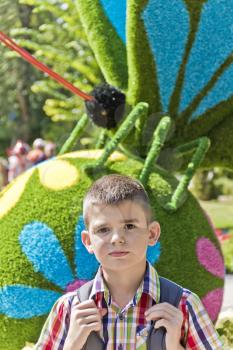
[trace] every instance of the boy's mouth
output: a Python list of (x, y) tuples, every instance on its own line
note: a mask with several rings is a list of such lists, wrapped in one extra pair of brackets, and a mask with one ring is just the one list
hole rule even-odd
[(128, 254), (130, 252), (126, 251), (116, 251), (109, 253), (109, 255), (116, 257), (124, 256)]

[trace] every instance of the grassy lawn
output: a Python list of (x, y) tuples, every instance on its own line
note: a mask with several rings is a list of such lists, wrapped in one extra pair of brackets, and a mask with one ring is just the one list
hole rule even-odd
[(208, 214), (210, 217), (213, 223), (216, 228), (232, 228), (232, 232), (233, 230), (233, 200), (221, 202), (213, 200), (214, 201), (200, 201), (201, 205)]

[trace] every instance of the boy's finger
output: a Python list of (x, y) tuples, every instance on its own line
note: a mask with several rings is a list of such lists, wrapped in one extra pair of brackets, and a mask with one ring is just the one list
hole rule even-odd
[(100, 331), (101, 327), (101, 326), (100, 322), (92, 322), (94, 323), (86, 324), (84, 327), (90, 330), (99, 331)]
[(83, 302), (75, 304), (76, 307), (77, 305), (77, 308), (81, 310), (81, 309), (85, 309), (91, 307), (96, 307), (96, 305), (94, 301), (95, 300), (90, 299), (92, 300), (87, 300)]
[(169, 325), (168, 321), (167, 321), (163, 319), (162, 319), (160, 320), (159, 320), (155, 323), (154, 328), (157, 329), (161, 327), (165, 327), (167, 331), (169, 327)]
[(81, 310), (80, 310), (76, 308), (76, 309), (73, 310), (73, 313), (79, 317), (85, 317), (91, 315), (99, 315), (99, 312), (97, 308), (89, 308)]
[(156, 304), (152, 306), (148, 309), (147, 309), (145, 313), (147, 313), (153, 310), (161, 309), (165, 309), (169, 311), (174, 312), (176, 309), (177, 311), (177, 308), (165, 302), (166, 303), (162, 303)]
[(100, 315), (89, 315), (85, 317), (82, 317), (81, 321), (80, 319), (80, 324), (89, 324), (95, 322), (101, 322)]
[(162, 318), (168, 320), (172, 319), (173, 317), (174, 319), (174, 315), (169, 314), (169, 313), (165, 311), (167, 310), (157, 310), (153, 312), (152, 312), (145, 317), (147, 321), (160, 319)]
[(183, 321), (183, 319), (176, 315), (177, 316), (170, 316), (170, 315), (163, 312), (157, 312), (154, 314), (152, 314), (146, 317), (146, 320), (147, 322), (157, 320), (162, 320), (162, 319), (169, 322), (173, 324), (177, 324), (181, 326)]

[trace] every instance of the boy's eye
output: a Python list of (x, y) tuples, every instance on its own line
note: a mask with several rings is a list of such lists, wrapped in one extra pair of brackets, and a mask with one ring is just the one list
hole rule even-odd
[(98, 228), (97, 233), (105, 233), (109, 232), (109, 228), (107, 227), (103, 227), (99, 229)]
[(125, 229), (130, 230), (134, 229), (136, 226), (133, 224), (126, 224), (125, 227)]

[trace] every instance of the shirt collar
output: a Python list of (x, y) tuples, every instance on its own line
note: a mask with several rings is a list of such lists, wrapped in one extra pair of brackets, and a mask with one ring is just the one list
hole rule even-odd
[[(151, 296), (150, 297), (156, 302), (154, 303), (159, 303), (160, 295), (160, 285), (159, 276), (157, 272), (153, 266), (147, 261), (145, 274), (143, 280), (141, 284), (137, 290), (134, 299), (134, 300), (136, 304), (140, 299), (143, 292), (144, 293)], [(94, 279), (93, 284), (92, 290), (90, 296), (91, 298), (96, 297), (98, 293), (104, 293), (104, 298), (108, 305), (110, 305), (111, 301), (111, 296), (109, 291), (104, 281), (102, 274), (102, 267), (100, 266)]]

